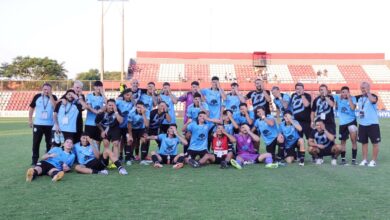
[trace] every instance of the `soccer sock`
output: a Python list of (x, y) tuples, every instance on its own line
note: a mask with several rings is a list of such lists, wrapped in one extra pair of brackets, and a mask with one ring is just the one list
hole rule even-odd
[(37, 170), (34, 169), (33, 178), (34, 180), (38, 175), (38, 174)]
[(148, 155), (149, 148), (149, 144), (147, 143), (143, 143), (141, 146), (141, 160), (145, 160), (147, 155)]
[(340, 153), (342, 161), (345, 161), (345, 157), (346, 153), (347, 152), (343, 151)]
[(180, 156), (177, 160), (177, 163), (184, 163), (184, 156)]
[(51, 175), (50, 175), (52, 178), (58, 173), (60, 172), (58, 171), (53, 171)]
[(352, 149), (352, 160), (356, 160), (357, 153), (357, 149)]
[(139, 154), (139, 147), (136, 147), (135, 150), (135, 155), (138, 156)]
[(272, 157), (266, 157), (265, 159), (265, 163), (268, 164), (272, 163), (273, 161)]
[[(299, 160), (300, 158), (300, 163), (304, 163), (305, 156), (305, 152), (303, 151), (304, 152), (300, 152), (299, 151), (300, 157)], [(314, 156), (311, 157), (314, 158)]]
[(130, 145), (126, 145), (125, 148), (125, 160), (126, 160), (128, 161), (132, 159), (133, 155), (132, 149)]
[[(153, 163), (154, 163), (158, 162), (158, 158), (157, 155), (153, 155), (151, 156)], [(179, 159), (180, 159), (180, 158), (179, 157)], [(184, 161), (184, 158), (183, 159)]]
[(279, 147), (278, 152), (278, 156), (281, 158), (279, 159), (283, 161), (285, 159), (284, 152), (284, 147)]
[(122, 168), (122, 164), (121, 164), (120, 160), (115, 161), (114, 163), (118, 170), (120, 170)]

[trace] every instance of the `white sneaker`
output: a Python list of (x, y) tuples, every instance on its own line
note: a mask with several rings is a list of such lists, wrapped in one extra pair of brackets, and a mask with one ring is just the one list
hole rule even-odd
[(316, 163), (314, 164), (318, 165), (322, 165), (323, 163), (323, 159), (318, 158), (317, 160), (316, 158)]
[(127, 171), (125, 170), (127, 169), (122, 168), (119, 170), (119, 174), (122, 175), (128, 175)]
[(126, 165), (129, 166), (133, 165), (132, 164), (132, 163), (129, 159), (127, 162), (126, 160)]
[(108, 175), (108, 170), (102, 170), (98, 172), (98, 174), (103, 175)]
[(376, 167), (376, 162), (373, 160), (371, 160), (368, 165), (368, 167)]
[(150, 165), (152, 162), (153, 161), (147, 160), (141, 160), (140, 163), (140, 165)]
[(365, 160), (361, 161), (362, 162), (358, 165), (361, 166), (367, 166), (368, 163), (367, 160)]
[(304, 166), (304, 162), (299, 162), (298, 166), (299, 165), (300, 166)]
[(331, 161), (331, 165), (334, 166), (338, 165), (337, 164), (337, 160), (336, 159), (332, 159)]

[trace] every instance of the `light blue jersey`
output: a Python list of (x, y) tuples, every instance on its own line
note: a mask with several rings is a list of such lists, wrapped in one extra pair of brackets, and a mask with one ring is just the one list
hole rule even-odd
[[(42, 94), (39, 94), (35, 95), (30, 105), (31, 108), (35, 108), (35, 112), (34, 125), (51, 126), (55, 125), (54, 124), (53, 116), (54, 108), (52, 105), (48, 96), (43, 96)], [(54, 100), (57, 100), (57, 97), (53, 95)]]
[[(58, 102), (54, 111), (55, 112), (57, 112), (57, 117), (59, 126), (59, 130), (67, 132), (76, 133), (76, 125), (78, 114), (80, 114), (82, 108), (80, 104), (67, 103), (66, 105), (63, 105), (62, 102)], [(53, 125), (53, 129), (54, 131), (54, 127)]]
[(211, 123), (207, 124), (200, 125), (195, 122), (192, 122), (188, 125), (187, 130), (192, 133), (191, 137), (190, 144), (188, 149), (191, 150), (198, 151), (207, 150), (208, 142), (208, 134), (209, 130), (214, 126)]
[[(198, 115), (198, 114), (201, 110), (201, 108), (200, 107), (196, 107), (194, 106), (196, 105), (192, 104), (188, 106), (187, 111), (187, 116), (188, 118), (193, 120), (194, 122), (197, 119)], [(204, 110), (209, 111), (209, 107), (208, 107), (207, 103), (203, 103), (202, 101), (201, 105)]]
[(168, 104), (168, 112), (171, 118), (171, 120), (169, 123), (165, 118), (162, 124), (175, 124), (176, 122), (176, 118), (174, 104), (170, 96), (165, 95), (161, 94), (160, 93), (161, 100)]
[[(102, 109), (104, 105), (104, 100), (103, 96), (99, 95), (99, 96), (94, 95), (94, 93), (91, 93), (86, 96), (86, 103), (92, 107), (93, 109), (98, 110)], [(89, 110), (88, 109), (87, 114), (85, 125), (94, 126), (96, 126), (95, 122), (96, 114)]]
[[(286, 122), (284, 121), (280, 123), (279, 127), (279, 131), (283, 136), (285, 140), (285, 148), (288, 149), (292, 147), (298, 140), (300, 138), (298, 130), (291, 124), (292, 125), (286, 125)], [(293, 123), (299, 123), (298, 121), (294, 120), (293, 119)]]
[(76, 143), (73, 148), (73, 152), (77, 157), (77, 159), (79, 164), (84, 165), (86, 164), (94, 159), (95, 159), (95, 155), (93, 151), (93, 147), (90, 145), (83, 147), (80, 143)]
[(242, 103), (237, 95), (228, 94), (226, 97), (226, 101), (225, 99), (224, 104), (226, 110), (231, 110), (233, 113), (238, 112), (239, 112), (239, 105)]
[(273, 126), (269, 126), (265, 121), (260, 119), (260, 118), (255, 121), (254, 125), (259, 132), (261, 133), (261, 137), (262, 137), (266, 145), (268, 145), (272, 143), (277, 137), (279, 132), (275, 118), (271, 115), (267, 115), (267, 119), (270, 119), (274, 121), (274, 125)]
[(281, 93), (282, 100), (287, 103), (288, 103), (288, 105), (287, 109), (284, 107), (281, 100), (279, 98), (275, 98), (274, 101), (274, 103), (276, 107), (280, 112), (280, 115), (283, 116), (284, 112), (287, 110), (293, 111), (292, 110), (292, 108), (290, 104), (290, 100), (291, 100), (289, 95), (284, 93)]
[(133, 101), (117, 100), (116, 101), (117, 109), (120, 111), (123, 118), (123, 122), (118, 126), (121, 128), (127, 128), (128, 118), (129, 113), (131, 112), (134, 106), (132, 102)]
[(159, 152), (160, 155), (177, 155), (178, 153), (178, 147), (179, 143), (181, 143), (178, 137), (170, 138), (166, 135), (168, 134), (161, 134), (159, 135), (158, 136), (158, 140), (161, 142)]
[(205, 98), (207, 103), (210, 110), (210, 115), (208, 116), (212, 119), (219, 119), (221, 115), (221, 108), (222, 104), (221, 95), (219, 91), (217, 90), (206, 89), (202, 89), (201, 92), (202, 94)]
[[(237, 112), (233, 114), (233, 118), (239, 126), (246, 123), (249, 123), (246, 118), (245, 115), (241, 114), (241, 112)], [(249, 115), (249, 116), (253, 121), (255, 118), (255, 116), (253, 111), (248, 111)]]
[[(143, 114), (137, 113), (135, 108), (133, 108), (133, 110), (129, 113), (128, 118), (128, 123), (131, 123), (132, 129), (144, 129), (146, 127), (145, 124), (144, 119), (142, 115)], [(150, 114), (149, 111), (146, 111), (145, 113), (146, 117), (149, 121), (150, 118)]]
[[(359, 124), (365, 126), (376, 124), (379, 124), (379, 119), (377, 113), (377, 100), (375, 103), (371, 103), (367, 96), (363, 96), (359, 95), (360, 96), (356, 96), (357, 101), (357, 105), (359, 113)], [(378, 101), (378, 97), (376, 95), (372, 94), (377, 99)]]
[(47, 153), (49, 154), (53, 154), (57, 155), (55, 157), (51, 157), (45, 160), (45, 161), (49, 163), (59, 170), (63, 170), (62, 165), (65, 164), (69, 167), (72, 167), (73, 164), (75, 159), (75, 155), (72, 153), (68, 153), (62, 150), (62, 148), (58, 147), (54, 147)]
[[(336, 98), (335, 101), (337, 104), (337, 114), (339, 118), (339, 124), (341, 125), (345, 125), (354, 121), (355, 120), (356, 120), (355, 110), (351, 109), (350, 105), (349, 104), (349, 100), (347, 99)], [(353, 95), (351, 98), (354, 105), (355, 104), (356, 106), (356, 99)]]
[(154, 106), (153, 97), (148, 95), (145, 93), (144, 92), (141, 96), (140, 101), (142, 101), (143, 102), (146, 109), (150, 112), (152, 111)]

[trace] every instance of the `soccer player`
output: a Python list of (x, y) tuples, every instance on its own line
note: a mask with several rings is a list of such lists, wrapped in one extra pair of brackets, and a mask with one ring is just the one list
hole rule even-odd
[(159, 100), (159, 102), (163, 101), (167, 104), (168, 108), (168, 112), (170, 116), (171, 119), (169, 123), (166, 119), (162, 122), (161, 130), (161, 133), (166, 133), (168, 129), (171, 124), (176, 124), (175, 106), (173, 105), (177, 104), (178, 100), (177, 98), (172, 92), (170, 88), (170, 83), (166, 82), (163, 83), (163, 88), (160, 93)]
[(53, 116), (54, 120), (53, 132), (59, 134), (61, 131), (65, 139), (69, 139), (76, 140), (77, 132), (77, 123), (78, 117), (81, 113), (83, 106), (86, 107), (86, 103), (82, 99), (78, 100), (79, 98), (73, 89), (71, 89), (66, 91), (65, 95), (61, 99), (61, 101), (57, 103), (54, 112)]
[(281, 93), (279, 87), (277, 86), (273, 86), (271, 91), (273, 96), (274, 96), (274, 100), (273, 101), (276, 107), (276, 117), (279, 122), (280, 122), (280, 116), (284, 116), (284, 112), (287, 110), (292, 110), (290, 104), (290, 100), (291, 100), (289, 95), (285, 93)]
[(85, 132), (89, 134), (92, 139), (96, 140), (97, 144), (100, 150), (100, 143), (102, 139), (101, 138), (100, 133), (101, 133), (99, 129), (96, 125), (95, 120), (97, 114), (103, 111), (103, 107), (107, 100), (105, 95), (104, 92), (103, 83), (100, 81), (95, 81), (94, 84), (94, 91), (86, 96), (87, 110), (87, 115), (85, 125)]
[(341, 163), (342, 165), (346, 164), (345, 155), (346, 146), (346, 142), (349, 137), (351, 138), (352, 148), (352, 158), (351, 165), (357, 165), (356, 159), (357, 151), (357, 124), (355, 112), (356, 106), (356, 98), (350, 94), (349, 87), (343, 86), (341, 89), (341, 93), (339, 98), (335, 101), (338, 116), (339, 118), (339, 140), (341, 140)]
[[(34, 165), (38, 162), (39, 154), (39, 149), (40, 145), (43, 135), (45, 135), (46, 148), (46, 152), (50, 151), (51, 145), (52, 133), (52, 128), (54, 124), (53, 117), (53, 112), (56, 104), (57, 98), (56, 96), (52, 94), (52, 86), (46, 82), (42, 87), (42, 92), (35, 95), (33, 99), (30, 104), (29, 113), (29, 124), (30, 128), (33, 128), (33, 133), (32, 156), (32, 165)], [(33, 122), (32, 118), (35, 110), (35, 115), (34, 122)]]
[[(166, 103), (162, 101), (158, 104), (157, 109), (153, 109), (150, 113), (149, 124), (149, 129), (147, 129), (147, 132), (148, 136), (158, 136), (160, 133), (160, 128), (164, 120), (167, 120), (167, 122), (170, 122), (170, 116), (168, 113), (168, 107)], [(149, 139), (145, 139), (145, 144), (148, 146), (144, 146), (149, 149), (150, 144), (150, 140)], [(156, 141), (158, 146), (160, 146), (160, 141), (157, 139)]]
[(238, 130), (239, 128), (239, 127), (238, 123), (234, 120), (232, 111), (230, 110), (224, 110), (223, 112), (222, 119), (222, 123), (224, 127), (225, 131), (231, 135), (235, 134), (234, 133), (234, 130)]
[(85, 102), (85, 96), (84, 96), (82, 91), (83, 89), (83, 84), (81, 81), (77, 80), (76, 80), (73, 85), (73, 89), (78, 97), (79, 98), (75, 99), (73, 104), (79, 104), (83, 107), (80, 110), (80, 114), (77, 115), (77, 119), (76, 132), (74, 139), (75, 143), (80, 141), (80, 136), (83, 131), (83, 124), (82, 111), (87, 108), (87, 105), (82, 105), (80, 101), (81, 100)]
[[(310, 94), (306, 93), (304, 90), (304, 85), (301, 83), (296, 83), (295, 86), (295, 91), (296, 92), (291, 95), (291, 106), (294, 119), (298, 121), (302, 128), (302, 132), (299, 132), (301, 137), (305, 137), (307, 141), (310, 137), (312, 130), (313, 130), (311, 126), (311, 98)], [(298, 158), (302, 158), (303, 155), (300, 155), (300, 152), (298, 152)], [(314, 158), (312, 158), (312, 161), (315, 162)]]
[(188, 120), (187, 114), (188, 110), (188, 108), (193, 102), (195, 92), (196, 93), (200, 93), (199, 84), (199, 82), (197, 81), (193, 81), (191, 84), (191, 91), (188, 92), (179, 97), (178, 100), (180, 102), (185, 102), (184, 117), (184, 124), (186, 124)]
[[(370, 92), (370, 85), (366, 82), (362, 82), (360, 87), (362, 95), (356, 96), (359, 113), (358, 117), (359, 121), (358, 136), (358, 140), (362, 145), (362, 155), (363, 159), (359, 165), (363, 166), (367, 165), (370, 167), (375, 167), (378, 155), (379, 149), (379, 144), (381, 140), (380, 130), (379, 123), (379, 119), (377, 113), (377, 107), (378, 97)], [(373, 147), (372, 154), (372, 158), (369, 164), (367, 160), (368, 154), (368, 138), (371, 142)]]
[(189, 119), (190, 120), (192, 121), (196, 120), (197, 117), (199, 112), (202, 111), (206, 112), (207, 115), (209, 115), (209, 108), (207, 104), (208, 103), (202, 102), (201, 96), (202, 97), (200, 93), (195, 93), (193, 97), (193, 103), (187, 107), (187, 119), (188, 117), (187, 123)]
[(253, 107), (253, 109), (256, 109), (258, 107), (263, 107), (265, 110), (266, 115), (268, 115), (271, 113), (270, 108), (271, 97), (270, 96), (270, 92), (269, 90), (265, 90), (264, 87), (263, 81), (261, 79), (257, 79), (256, 78), (255, 83), (256, 90), (249, 92), (246, 96), (246, 100), (251, 99)]
[(220, 85), (218, 76), (213, 76), (212, 79), (212, 84), (211, 88), (203, 89), (201, 91), (204, 100), (207, 104), (209, 108), (210, 112), (209, 118), (214, 119), (219, 119), (221, 118), (222, 108), (222, 100), (226, 99), (226, 96), (223, 90)]
[(314, 128), (315, 122), (317, 119), (321, 119), (325, 124), (326, 129), (332, 133), (336, 133), (336, 126), (335, 122), (333, 109), (334, 105), (334, 100), (333, 96), (329, 95), (328, 87), (324, 84), (321, 84), (319, 88), (320, 95), (314, 99), (312, 107), (311, 118), (311, 122), (313, 130)]
[(120, 138), (121, 137), (119, 125), (123, 122), (123, 118), (117, 108), (116, 103), (114, 99), (109, 99), (106, 104), (104, 112), (100, 113), (96, 116), (95, 122), (99, 128), (101, 133), (101, 136), (103, 140), (104, 149), (108, 149), (110, 145), (110, 142), (112, 142), (113, 153), (114, 157), (118, 158), (119, 154), (119, 150)]
[(155, 91), (155, 84), (154, 82), (150, 82), (147, 84), (147, 88), (146, 91), (143, 91), (139, 100), (143, 102), (145, 107), (148, 112), (150, 112), (153, 110), (154, 106), (156, 106), (158, 102), (157, 97)]
[(121, 113), (122, 118), (123, 116), (123, 122), (119, 124), (121, 140), (120, 143), (120, 150), (119, 159), (122, 160), (123, 158), (123, 148), (125, 151), (125, 161), (126, 165), (131, 165), (131, 160), (135, 159), (132, 157), (131, 146), (128, 142), (128, 117), (129, 113), (133, 110), (134, 105), (132, 101), (132, 90), (130, 89), (125, 89), (119, 96), (116, 101), (117, 110), (118, 109)]
[(255, 118), (254, 112), (253, 111), (249, 111), (248, 107), (246, 103), (240, 103), (239, 106), (239, 111), (235, 113), (233, 113), (233, 117), (235, 121), (238, 125), (245, 124), (247, 124), (251, 126), (253, 125)]
[[(190, 141), (188, 149), (186, 153), (186, 157), (185, 162), (195, 168), (196, 168), (207, 163), (212, 163), (213, 155), (208, 152), (208, 141), (209, 133), (210, 129), (214, 126), (213, 123), (220, 123), (220, 120), (214, 119), (209, 118), (205, 112), (199, 111), (197, 120), (193, 122), (188, 122), (183, 126), (183, 130), (189, 131), (186, 133), (187, 137)], [(199, 156), (199, 161), (196, 160), (197, 156)], [(205, 123), (207, 122), (213, 122), (211, 123)]]
[(137, 79), (133, 79), (131, 83), (132, 99), (134, 105), (140, 100), (142, 93), (142, 89), (139, 88), (139, 81)]
[[(135, 107), (128, 115), (128, 135), (129, 133), (128, 140), (131, 145), (130, 155), (135, 151), (135, 157), (137, 161), (140, 160), (142, 165), (147, 165), (146, 158), (148, 151), (148, 145), (145, 144), (146, 130), (149, 126), (149, 117), (150, 117), (149, 113), (146, 109), (142, 101), (138, 101)], [(142, 142), (141, 153), (141, 157), (139, 157), (139, 149)]]
[(308, 151), (316, 160), (316, 164), (319, 165), (323, 164), (323, 157), (326, 156), (332, 156), (332, 160), (331, 163), (333, 166), (337, 165), (337, 158), (341, 150), (340, 146), (334, 143), (335, 137), (335, 133), (332, 131), (328, 131), (325, 126), (325, 124), (321, 119), (317, 119), (316, 123), (315, 121), (315, 126), (317, 126), (313, 130), (309, 139), (309, 147)]
[(77, 156), (78, 162), (79, 164), (75, 166), (75, 170), (79, 173), (84, 174), (98, 174), (107, 175), (108, 173), (106, 168), (109, 162), (109, 160), (113, 161), (116, 166), (118, 170), (119, 174), (124, 175), (128, 174), (125, 168), (123, 168), (121, 163), (118, 159), (109, 148), (105, 148), (101, 155), (97, 144), (93, 139), (92, 140), (86, 132), (81, 135), (81, 141), (75, 144), (73, 151)]
[(290, 110), (286, 110), (284, 113), (283, 119), (279, 126), (278, 142), (281, 147), (279, 152), (279, 156), (283, 161), (283, 159), (288, 163), (292, 163), (297, 155), (296, 148), (300, 152), (299, 165), (304, 167), (304, 157), (305, 153), (304, 140), (300, 137), (299, 133), (302, 129), (298, 121), (294, 120), (292, 116), (292, 112)]
[(42, 160), (33, 168), (28, 168), (26, 175), (26, 182), (30, 182), (39, 176), (43, 175), (47, 175), (51, 177), (53, 182), (56, 182), (60, 180), (64, 177), (65, 172), (70, 171), (75, 159), (75, 155), (72, 153), (73, 143), (72, 139), (66, 139), (63, 145), (64, 149), (63, 150), (59, 147), (52, 147), (46, 154), (42, 156)]
[(161, 168), (164, 166), (161, 164), (173, 164), (173, 168), (178, 169), (182, 168), (184, 164), (184, 153), (178, 154), (178, 144), (186, 145), (188, 144), (187, 140), (177, 132), (176, 125), (171, 125), (168, 129), (167, 134), (160, 134), (157, 136), (148, 136), (148, 139), (153, 140), (157, 140), (161, 143), (158, 152), (154, 151), (151, 152), (151, 157), (155, 168)]
[(224, 104), (225, 110), (230, 110), (234, 113), (239, 112), (239, 107), (241, 103), (245, 103), (245, 97), (241, 94), (240, 93), (238, 87), (239, 89), (239, 87), (238, 83), (235, 82), (231, 84), (231, 92), (226, 95), (226, 99), (224, 100)]
[(254, 142), (260, 142), (260, 137), (252, 132), (248, 124), (244, 124), (240, 126), (240, 133), (233, 136), (236, 138), (237, 144), (236, 146), (237, 150), (237, 154), (236, 159), (231, 159), (230, 164), (238, 169), (242, 169), (243, 164), (252, 164), (256, 162), (265, 162), (267, 168), (275, 168), (279, 165), (273, 163), (272, 155), (269, 153), (259, 154), (254, 147)]
[(236, 140), (234, 136), (230, 134), (224, 129), (224, 125), (219, 125), (217, 126), (216, 131), (213, 135), (212, 144), (213, 156), (215, 157), (211, 160), (213, 160), (215, 164), (220, 164), (220, 168), (223, 169), (228, 168), (228, 165), (233, 157), (233, 153), (232, 144), (236, 143)]
[(263, 140), (266, 145), (266, 151), (272, 155), (272, 158), (275, 162), (275, 154), (277, 142), (277, 138), (279, 133), (277, 125), (275, 118), (271, 115), (267, 115), (266, 116), (264, 107), (257, 107), (255, 111), (256, 111), (257, 118), (252, 129), (253, 133), (256, 129), (263, 139)]

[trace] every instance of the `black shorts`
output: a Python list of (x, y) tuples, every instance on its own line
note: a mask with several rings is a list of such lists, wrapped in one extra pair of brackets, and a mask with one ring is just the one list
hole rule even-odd
[(345, 140), (349, 139), (349, 134), (350, 134), (349, 130), (349, 126), (353, 125), (357, 126), (357, 123), (355, 119), (354, 121), (353, 121), (349, 123), (344, 125), (340, 125), (339, 128), (339, 140)]
[(319, 156), (331, 156), (333, 155), (332, 150), (333, 146), (329, 146), (331, 147), (327, 147), (323, 149), (319, 149)]
[(107, 139), (109, 141), (120, 141), (121, 137), (121, 131), (119, 127), (111, 127), (108, 132), (105, 139)]
[(145, 135), (143, 134), (147, 134), (146, 131), (146, 129), (132, 129), (132, 135), (133, 139), (139, 138), (137, 139), (139, 139)]
[(199, 156), (199, 159), (203, 158), (204, 155), (208, 154), (208, 151), (206, 150), (197, 151), (191, 150), (188, 149), (185, 155), (185, 157), (189, 157), (193, 159), (196, 159), (197, 156)]
[(40, 161), (41, 164), (38, 166), (41, 167), (42, 171), (41, 175), (48, 175), (48, 173), (51, 169), (55, 168), (55, 166), (45, 161)]
[(96, 170), (100, 171), (106, 169), (107, 166), (109, 162), (109, 158), (105, 159), (104, 160), (103, 155), (101, 155), (99, 159), (96, 158), (90, 161), (86, 164), (85, 163), (85, 167)]
[[(160, 156), (162, 159), (161, 163), (164, 164), (168, 164), (168, 155), (160, 155)], [(169, 155), (169, 162), (170, 164), (174, 164), (174, 158), (177, 156), (175, 155)]]
[(334, 123), (326, 123), (325, 125), (325, 129), (332, 134), (336, 134), (336, 124)]
[(276, 150), (277, 140), (277, 138), (276, 138), (268, 145), (266, 145), (266, 149), (267, 153), (271, 153), (274, 154)]
[(288, 148), (285, 148), (285, 157), (294, 157), (294, 159), (297, 155), (297, 153), (296, 149), (299, 150), (298, 148), (298, 144), (299, 138), (293, 145)]
[(216, 164), (220, 164), (221, 162), (226, 160), (227, 154), (223, 155), (221, 156), (223, 157), (218, 157), (216, 156), (218, 155), (214, 154), (215, 159), (214, 163)]
[(358, 141), (363, 144), (364, 144), (368, 143), (368, 139), (369, 137), (372, 144), (380, 143), (381, 141), (381, 137), (379, 124), (372, 124), (374, 125), (362, 126), (364, 125), (359, 125), (358, 132)]
[(102, 140), (101, 135), (101, 131), (97, 126), (85, 125), (85, 130), (84, 128), (85, 132), (89, 135), (88, 136), (94, 140), (98, 141), (99, 143)]
[(302, 129), (303, 130), (299, 132), (300, 137), (302, 137), (302, 139), (305, 135), (306, 139), (307, 140), (308, 140), (310, 136), (312, 131), (311, 122), (303, 121), (299, 121), (300, 126), (301, 124)]
[(150, 130), (149, 128), (147, 132), (149, 136), (158, 136), (159, 134), (159, 129), (158, 128), (154, 129), (150, 128)]

